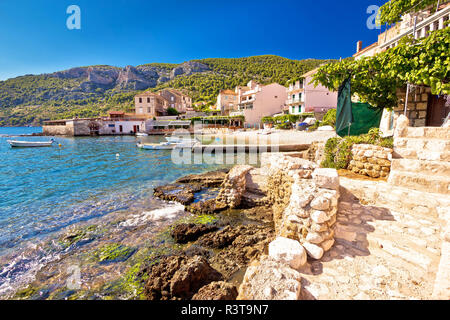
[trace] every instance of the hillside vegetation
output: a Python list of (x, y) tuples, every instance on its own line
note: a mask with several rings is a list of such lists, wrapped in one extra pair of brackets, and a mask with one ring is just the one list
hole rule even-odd
[(276, 82), (286, 86), (289, 81), (297, 79), (304, 73), (329, 61), (312, 59), (304, 60), (292, 60), (276, 56), (267, 55), (253, 57), (228, 59), (222, 58), (215, 58), (189, 61), (181, 64), (155, 63), (141, 65), (136, 67), (129, 66), (122, 68), (111, 66), (92, 66), (75, 68), (50, 74), (36, 75), (27, 75), (0, 82), (0, 126), (39, 125), (45, 120), (77, 117), (88, 117), (104, 115), (109, 109), (131, 111), (133, 107), (133, 96), (144, 90), (156, 91), (166, 87), (188, 90), (194, 102), (204, 101), (209, 105), (214, 103), (220, 89), (231, 89), (238, 85), (244, 85), (252, 79), (265, 84)]

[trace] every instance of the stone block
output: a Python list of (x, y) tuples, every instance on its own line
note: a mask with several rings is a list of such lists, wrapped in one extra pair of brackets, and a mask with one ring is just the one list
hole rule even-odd
[(311, 218), (315, 223), (320, 224), (321, 224), (329, 220), (329, 218), (326, 212), (317, 210), (316, 210), (312, 212), (311, 217)]
[(269, 244), (269, 256), (275, 260), (279, 262), (284, 263), (295, 269), (299, 268), (305, 264), (307, 259), (305, 250), (299, 242), (294, 240), (282, 237), (278, 237), (273, 241)]
[(236, 300), (296, 300), (300, 298), (301, 286), (301, 276), (299, 272), (285, 265), (278, 262), (267, 256), (263, 256), (260, 261), (252, 263), (247, 269), (242, 283), (239, 288), (239, 294)]
[(337, 171), (338, 170), (333, 169), (323, 168), (319, 168), (314, 171), (312, 175), (314, 181), (318, 187), (323, 188), (337, 190), (339, 189), (339, 177)]
[(304, 243), (303, 244), (303, 248), (304, 247), (308, 255), (312, 258), (317, 260), (321, 259), (324, 253), (324, 252), (323, 248), (317, 245), (310, 243), (306, 242)]
[(417, 103), (416, 106), (417, 110), (427, 110), (428, 105), (427, 104), (426, 102), (419, 102), (421, 103)]
[(312, 199), (311, 206), (313, 209), (322, 211), (327, 210), (330, 208), (331, 202), (328, 198), (322, 195), (323, 196), (319, 196), (313, 200)]

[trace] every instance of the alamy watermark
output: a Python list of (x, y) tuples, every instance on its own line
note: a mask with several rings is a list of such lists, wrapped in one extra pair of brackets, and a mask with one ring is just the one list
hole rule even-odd
[(230, 133), (224, 134), (204, 134), (204, 128), (201, 122), (194, 123), (194, 135), (191, 139), (191, 131), (184, 129), (175, 130), (170, 138), (179, 144), (171, 150), (171, 159), (174, 164), (181, 165), (201, 164), (218, 165), (229, 165), (240, 164), (257, 165), (261, 154), (267, 152), (279, 152), (280, 143), (279, 135), (271, 135), (266, 131), (261, 131), (240, 132), (237, 134)]
[(77, 5), (71, 5), (67, 7), (66, 13), (70, 15), (67, 19), (66, 21), (66, 25), (69, 30), (80, 30), (81, 28), (81, 10), (79, 6)]
[(379, 29), (377, 30), (381, 29), (380, 16), (380, 7), (377, 5), (371, 5), (367, 7), (366, 13), (370, 15), (367, 20), (366, 23), (367, 28), (370, 30)]

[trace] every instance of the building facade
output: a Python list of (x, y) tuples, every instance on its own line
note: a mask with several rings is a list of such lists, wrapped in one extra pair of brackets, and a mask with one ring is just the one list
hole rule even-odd
[[(404, 114), (408, 117), (410, 125), (415, 127), (426, 126), (441, 126), (450, 111), (450, 103), (447, 96), (439, 96), (431, 94), (431, 88), (426, 86), (421, 86), (412, 84), (409, 88), (408, 98), (406, 99), (407, 92), (406, 87), (397, 90), (398, 104), (393, 111), (384, 110), (381, 123), (379, 128), (387, 135), (393, 134), (393, 124), (395, 116)], [(365, 57), (370, 57), (387, 50), (396, 47), (401, 39), (406, 36), (413, 36), (417, 39), (427, 37), (431, 32), (447, 28), (450, 17), (450, 3), (448, 2), (440, 5), (437, 11), (434, 6), (428, 9), (414, 14), (407, 14), (402, 17), (401, 21), (379, 35), (377, 41), (368, 47), (363, 49), (361, 41), (357, 42), (357, 51), (353, 56), (356, 60)]]
[(229, 113), (237, 108), (238, 100), (238, 95), (235, 91), (231, 90), (221, 90), (219, 93), (218, 98), (217, 96), (216, 110), (221, 112), (222, 115), (229, 115)]
[[(422, 11), (413, 15), (409, 13), (403, 16), (401, 20), (392, 27), (378, 35), (378, 41), (363, 49), (361, 40), (357, 42), (357, 48), (356, 53), (352, 56), (356, 59), (360, 59), (364, 57), (371, 57), (378, 53), (397, 46), (400, 40), (407, 35), (411, 35), (418, 39), (428, 36), (430, 32), (443, 29), (447, 27), (447, 24), (450, 19), (450, 1), (441, 5), (437, 11), (434, 8)], [(417, 16), (415, 35), (414, 32), (414, 23)]]
[(146, 116), (149, 118), (159, 116), (163, 116), (167, 114), (167, 110), (169, 105), (167, 100), (158, 94), (146, 91), (142, 93), (135, 96), (135, 115), (141, 115)]
[(288, 98), (287, 98), (284, 109), (285, 113), (297, 115), (307, 112), (312, 112), (321, 114), (326, 112), (330, 109), (337, 108), (337, 92), (333, 92), (321, 85), (315, 86), (311, 83), (313, 75), (319, 70), (315, 69), (301, 76), (303, 79), (289, 85), (289, 86), (286, 90)]
[(266, 116), (271, 116), (282, 113), (287, 96), (286, 88), (280, 84), (274, 83), (267, 85), (261, 85), (251, 80), (246, 86), (242, 86), (236, 87), (235, 91), (238, 99), (237, 105), (233, 112), (230, 112), (230, 116), (234, 116), (243, 115), (245, 118), (245, 124), (249, 126), (256, 126), (261, 124), (261, 119)]
[(165, 99), (167, 100), (168, 108), (172, 108), (177, 110), (180, 113), (186, 113), (186, 111), (191, 110), (192, 110), (192, 99), (187, 95), (186, 95), (180, 91), (172, 89), (164, 89), (160, 91), (159, 90), (159, 95)]

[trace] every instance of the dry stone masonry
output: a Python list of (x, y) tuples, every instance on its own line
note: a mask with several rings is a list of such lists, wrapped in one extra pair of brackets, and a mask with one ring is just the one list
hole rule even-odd
[[(315, 164), (309, 161), (284, 155), (270, 155), (268, 164), (263, 162), (272, 176), (288, 176), (281, 179), (281, 183), (274, 184), (271, 189), (274, 194), (288, 194), (282, 203), (278, 203), (274, 215), (275, 231), (278, 236), (298, 241), (302, 244), (309, 256), (315, 259), (320, 259), (324, 252), (328, 251), (334, 243), (334, 225), (336, 221), (336, 217), (339, 195), (339, 178), (336, 169), (316, 168)], [(285, 191), (286, 187), (289, 191)]]
[(348, 169), (357, 174), (365, 175), (373, 178), (377, 178), (381, 177), (384, 178), (388, 177), (390, 170), (393, 150), (389, 148), (384, 148), (380, 146), (373, 145), (367, 144), (355, 144), (352, 148), (352, 159), (350, 163)]
[(242, 197), (245, 191), (246, 187), (246, 176), (249, 171), (253, 169), (253, 167), (248, 165), (237, 165), (231, 169), (225, 178), (218, 196), (217, 201), (227, 205), (231, 208), (237, 208), (241, 203)]
[(268, 201), (272, 204), (274, 224), (277, 238), (269, 244), (268, 256), (264, 256), (247, 269), (243, 282), (240, 287), (238, 299), (274, 299), (279, 300), (300, 299), (301, 279), (298, 271), (307, 261), (307, 257), (318, 260), (334, 245), (334, 229), (338, 205), (339, 193), (339, 178), (336, 170), (318, 168), (313, 162), (297, 157), (284, 154), (263, 154), (261, 161), (261, 169), (268, 173)]

